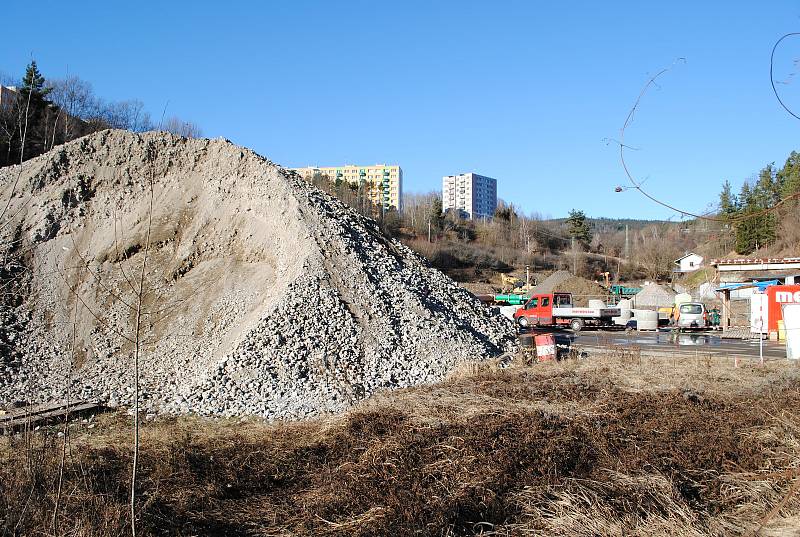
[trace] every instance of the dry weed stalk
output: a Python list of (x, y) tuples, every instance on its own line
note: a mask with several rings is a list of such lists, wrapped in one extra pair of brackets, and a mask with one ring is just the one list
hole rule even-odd
[(130, 498), (131, 528), (132, 536), (136, 537), (136, 489), (140, 440), (139, 386), (139, 366), (141, 347), (141, 331), (142, 309), (147, 259), (149, 252), (152, 227), (152, 217), (154, 201), (154, 157), (150, 147), (148, 147), (147, 157), (149, 164), (149, 179), (148, 183), (149, 197), (148, 220), (143, 258), (138, 284), (138, 291), (136, 295), (135, 339), (134, 356), (134, 449), (133, 454)]

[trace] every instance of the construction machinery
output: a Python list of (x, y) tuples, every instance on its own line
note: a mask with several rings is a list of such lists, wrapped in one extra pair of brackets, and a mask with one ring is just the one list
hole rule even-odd
[(497, 303), (504, 303), (510, 305), (522, 305), (527, 302), (530, 297), (529, 295), (521, 294), (498, 294), (494, 296), (494, 301)]
[(502, 285), (503, 290), (507, 289), (512, 290), (518, 287), (525, 285), (525, 282), (518, 278), (502, 273), (500, 274)]
[(609, 290), (612, 296), (620, 298), (625, 298), (632, 297), (638, 293), (643, 289), (640, 287), (628, 287), (616, 284), (609, 286)]

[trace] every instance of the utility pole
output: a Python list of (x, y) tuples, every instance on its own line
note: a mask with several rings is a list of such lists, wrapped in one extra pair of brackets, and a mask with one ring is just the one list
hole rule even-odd
[(431, 243), (431, 222), (429, 218), (428, 225), (428, 242)]
[(577, 251), (575, 241), (575, 237), (571, 237), (571, 245), (573, 252), (573, 275), (577, 275)]
[(624, 246), (625, 254), (625, 258), (627, 262), (629, 259), (629, 226), (627, 223), (625, 226), (625, 248)]

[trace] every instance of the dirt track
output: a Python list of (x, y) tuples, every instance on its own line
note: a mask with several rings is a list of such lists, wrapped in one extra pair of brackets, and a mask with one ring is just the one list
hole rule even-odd
[[(567, 329), (557, 332), (562, 342), (590, 348), (602, 348), (612, 346), (638, 346), (649, 352), (663, 353), (676, 356), (683, 355), (689, 356), (698, 353), (704, 355), (710, 354), (719, 358), (726, 357), (732, 359), (737, 358), (750, 360), (759, 359), (759, 344), (758, 340), (722, 339), (718, 332), (701, 332), (676, 334), (667, 331), (651, 332), (626, 332), (619, 330), (584, 330), (576, 335)], [(764, 340), (763, 345), (763, 355), (766, 360), (786, 360), (785, 342)], [(521, 343), (525, 346), (531, 346), (531, 333), (524, 333), (519, 335)]]

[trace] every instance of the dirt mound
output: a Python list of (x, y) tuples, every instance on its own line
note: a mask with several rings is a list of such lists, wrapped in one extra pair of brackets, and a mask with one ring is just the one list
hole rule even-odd
[(671, 307), (674, 303), (676, 293), (668, 287), (658, 284), (652, 283), (644, 286), (640, 292), (633, 296), (634, 307), (639, 308)]
[(0, 364), (0, 404), (18, 400), (44, 400), (63, 397), (98, 397), (117, 405), (130, 403), (139, 277), (146, 259), (142, 300), (142, 389), (146, 408), (157, 411), (299, 417), (343, 409), (377, 390), (440, 380), (458, 361), (498, 355), (514, 338), (512, 326), (502, 317), (488, 313), (474, 298), (398, 242), (386, 239), (372, 222), (260, 156), (222, 140), (188, 140), (161, 133), (134, 134), (122, 131), (105, 131), (60, 147), (21, 166), (0, 170), (1, 200), (11, 200), (0, 240), (13, 266), (6, 265), (4, 288), (14, 290), (13, 299), (4, 303), (5, 326), (16, 326), (0, 335), (7, 348)]
[(576, 306), (587, 306), (590, 299), (596, 299), (605, 300), (607, 292), (601, 285), (581, 277), (572, 275), (569, 271), (556, 271), (546, 278), (531, 291), (532, 294), (542, 293), (565, 292), (572, 293), (574, 302)]

